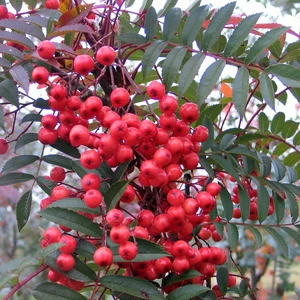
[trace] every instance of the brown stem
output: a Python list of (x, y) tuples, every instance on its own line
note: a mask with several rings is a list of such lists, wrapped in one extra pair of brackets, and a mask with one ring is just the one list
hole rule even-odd
[(36, 276), (48, 268), (48, 266), (44, 264), (42, 264), (38, 270), (37, 270), (22, 281), (17, 284), (3, 299), (3, 300), (7, 300), (15, 294), (19, 289)]

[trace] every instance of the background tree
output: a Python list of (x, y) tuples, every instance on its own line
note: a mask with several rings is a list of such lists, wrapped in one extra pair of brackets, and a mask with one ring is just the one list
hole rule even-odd
[[(184, 10), (175, 6), (177, 1), (167, 1), (159, 11), (151, 0), (144, 1), (138, 12), (132, 7), (134, 1), (108, 1), (96, 5), (78, 1), (47, 0), (3, 3), (0, 7), (0, 63), (2, 70), (0, 77), (0, 126), (4, 135), (0, 140), (0, 151), (4, 160), (0, 178), (1, 192), (16, 188), (20, 194), (19, 200), (7, 203), (6, 211), (15, 209), (18, 230), (26, 235), (27, 221), (35, 220), (43, 230), (34, 229), (35, 234), (40, 234), (40, 249), (25, 258), (11, 260), (0, 266), (1, 282), (6, 300), (28, 287), (24, 297), (31, 295), (37, 299), (103, 299), (104, 295), (117, 299), (209, 299), (258, 298), (257, 286), (271, 262), (275, 261), (276, 270), (281, 266), (282, 273), (274, 272), (271, 295), (281, 297), (284, 292), (295, 288), (282, 267), (299, 255), (299, 191), (298, 182), (300, 167), (298, 120), (292, 120), (284, 112), (276, 111), (278, 103), (291, 109), (291, 99), (299, 100), (300, 76), (299, 67), (299, 35), (290, 28), (273, 23), (259, 23), (260, 14), (241, 17), (234, 15), (235, 1), (214, 10), (195, 1)], [(34, 209), (34, 203), (39, 203), (40, 211)], [(16, 239), (13, 248), (15, 253), (18, 245)], [(20, 122), (26, 126), (19, 131)], [(46, 221), (53, 222), (48, 229)], [(35, 269), (28, 274), (28, 267)]]

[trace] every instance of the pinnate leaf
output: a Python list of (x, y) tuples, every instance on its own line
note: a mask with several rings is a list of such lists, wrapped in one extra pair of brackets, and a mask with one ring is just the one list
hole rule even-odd
[(145, 17), (145, 25), (144, 25), (146, 37), (148, 41), (152, 40), (155, 35), (156, 35), (157, 25), (157, 14), (155, 9), (151, 6), (147, 12), (146, 16)]
[(278, 245), (284, 257), (287, 259), (289, 258), (289, 252), (288, 245), (283, 236), (277, 232), (274, 228), (267, 226), (264, 227), (264, 228), (274, 239)]
[(38, 134), (34, 133), (26, 133), (22, 135), (21, 135), (19, 139), (17, 141), (15, 147), (15, 151), (22, 147), (22, 146), (27, 145), (27, 144), (38, 140)]
[(73, 169), (72, 166), (72, 159), (69, 158), (61, 155), (54, 154), (50, 154), (42, 157), (42, 160), (46, 162), (47, 163), (55, 165), (71, 170)]
[(227, 231), (229, 246), (232, 250), (234, 250), (238, 244), (239, 238), (239, 234), (238, 229), (236, 225), (231, 223), (227, 223), (227, 227), (228, 231)]
[(9, 79), (4, 79), (4, 80), (0, 82), (0, 93), (1, 97), (5, 99), (11, 103), (13, 105), (17, 107), (19, 107), (19, 95), (18, 90), (13, 80)]
[(291, 65), (285, 64), (276, 64), (274, 65), (270, 65), (266, 70), (266, 72), (275, 76), (285, 85), (291, 87), (299, 88), (300, 86), (300, 78), (299, 69)]
[(209, 288), (199, 284), (187, 284), (189, 285), (185, 285), (171, 292), (166, 298), (168, 300), (189, 300), (197, 296), (200, 294), (210, 290), (209, 289)]
[(24, 182), (29, 181), (34, 179), (34, 176), (30, 174), (13, 172), (15, 173), (10, 173), (0, 176), (0, 186), (10, 185)]
[(14, 65), (13, 67), (9, 69), (9, 72), (15, 82), (28, 94), (29, 90), (29, 84), (30, 86), (29, 77), (27, 71), (20, 65)]
[(9, 173), (24, 167), (33, 163), (38, 160), (39, 160), (39, 157), (35, 155), (19, 155), (8, 160), (4, 165), (2, 170), (2, 174)]
[(166, 13), (163, 28), (163, 36), (165, 40), (170, 40), (174, 35), (177, 30), (178, 26), (179, 26), (180, 20), (182, 16), (182, 12), (180, 8), (171, 7)]
[(52, 190), (55, 186), (58, 186), (51, 180), (49, 180), (41, 176), (38, 176), (36, 179), (39, 186), (46, 194), (50, 195)]
[(61, 36), (69, 33), (73, 33), (76, 32), (93, 34), (93, 30), (87, 25), (81, 24), (71, 24), (73, 25), (68, 25), (57, 28), (53, 31), (52, 31), (47, 35), (47, 39), (50, 39), (57, 36)]
[(18, 226), (18, 230), (21, 231), (21, 230), (26, 224), (29, 218), (30, 214), (31, 207), (32, 201), (32, 191), (30, 190), (23, 194), (23, 195), (20, 199), (17, 204), (16, 211), (16, 217)]
[(126, 188), (126, 187), (129, 183), (129, 181), (122, 180), (124, 181), (119, 181), (112, 184), (106, 192), (104, 196), (104, 198), (107, 210), (108, 211), (115, 207), (115, 206), (118, 202), (123, 194)]
[(270, 108), (271, 107), (274, 111), (275, 109), (275, 95), (273, 86), (272, 81), (266, 73), (262, 72), (260, 76), (260, 88), (263, 98)]
[(0, 40), (11, 41), (29, 48), (30, 49), (35, 49), (35, 46), (33, 42), (23, 34), (18, 33), (16, 32), (0, 31)]

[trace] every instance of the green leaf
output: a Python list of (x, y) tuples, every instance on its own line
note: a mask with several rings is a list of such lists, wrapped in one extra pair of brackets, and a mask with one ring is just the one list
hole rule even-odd
[(30, 190), (23, 194), (23, 195), (18, 202), (16, 208), (16, 217), (18, 226), (18, 230), (21, 231), (21, 230), (26, 224), (29, 218), (31, 209), (32, 199), (32, 190)]
[(274, 228), (266, 226), (264, 228), (274, 239), (278, 245), (284, 257), (287, 259), (289, 258), (289, 251), (288, 246), (285, 240)]
[(290, 192), (285, 189), (286, 198), (289, 205), (290, 210), (292, 219), (292, 222), (296, 222), (296, 221), (299, 217), (299, 208), (297, 200), (295, 196)]
[(212, 159), (218, 164), (227, 172), (239, 183), (240, 181), (239, 177), (236, 171), (230, 161), (218, 155), (212, 154), (214, 155), (210, 155), (211, 160)]
[(208, 128), (209, 134), (209, 135), (208, 139), (204, 142), (201, 143), (201, 151), (203, 152), (211, 148), (214, 142), (214, 126), (212, 122), (206, 117), (205, 117), (202, 124), (207, 128)]
[(1, 31), (0, 32), (0, 40), (11, 41), (24, 46), (27, 47), (32, 50), (35, 49), (35, 45), (34, 44), (30, 39), (26, 37), (26, 35), (15, 32)]
[(127, 170), (130, 163), (128, 160), (127, 162), (119, 164), (119, 165), (114, 171), (110, 181), (110, 184), (112, 184), (120, 180), (122, 180), (124, 175)]
[(14, 172), (16, 173), (11, 173), (5, 174), (0, 176), (0, 186), (10, 185), (25, 182), (31, 180), (33, 180), (35, 177), (33, 175), (24, 173), (18, 173)]
[(78, 149), (72, 146), (68, 143), (65, 141), (61, 139), (58, 139), (56, 143), (52, 144), (51, 143), (51, 148), (52, 147), (66, 154), (75, 158), (80, 158), (80, 154), (78, 150)]
[(180, 8), (175, 7), (171, 7), (167, 12), (165, 16), (163, 28), (163, 34), (164, 40), (171, 40), (177, 30), (178, 26), (179, 26), (180, 20), (182, 16), (182, 12)]
[(236, 154), (245, 156), (254, 160), (258, 162), (259, 162), (256, 152), (254, 152), (250, 150), (246, 147), (242, 145), (233, 148), (229, 150), (228, 149), (228, 153), (232, 154)]
[(121, 41), (122, 42), (131, 44), (135, 44), (140, 45), (145, 44), (147, 43), (147, 39), (143, 36), (139, 34), (135, 33), (124, 33), (117, 36), (117, 39)]
[(226, 149), (231, 147), (233, 145), (236, 138), (236, 136), (232, 134), (225, 134), (222, 138), (220, 142), (220, 144), (219, 148), (221, 151), (226, 150)]
[(22, 146), (26, 145), (30, 143), (38, 140), (38, 134), (34, 133), (26, 133), (22, 135), (21, 135), (19, 139), (17, 141), (15, 147), (15, 151), (22, 147)]
[(11, 66), (11, 64), (7, 59), (0, 57), (0, 66), (4, 67), (5, 68), (10, 68)]
[(49, 33), (48, 32), (47, 38), (48, 40), (53, 38), (54, 37), (61, 36), (66, 34), (75, 32), (75, 31), (79, 33), (84, 33), (93, 34), (93, 31), (90, 26), (82, 24), (71, 24), (73, 25), (68, 25), (57, 28)]
[(81, 212), (85, 212), (95, 214), (100, 214), (100, 210), (99, 207), (92, 209), (86, 206), (85, 202), (82, 199), (78, 198), (63, 198), (65, 199), (61, 199), (52, 203), (48, 206), (49, 208), (54, 207), (58, 207), (68, 209), (74, 211)]
[(275, 156), (279, 156), (286, 152), (289, 148), (289, 146), (282, 142), (283, 143), (279, 143), (278, 146), (277, 144), (273, 152), (274, 157)]
[(208, 174), (211, 178), (214, 178), (214, 172), (210, 164), (205, 158), (201, 156), (200, 158), (200, 162), (201, 166)]
[(86, 298), (80, 294), (69, 288), (63, 285), (55, 283), (49, 282), (45, 282), (38, 285), (33, 289), (32, 293), (34, 297), (38, 300), (54, 300), (52, 299), (61, 300), (86, 300)]
[(19, 273), (25, 268), (29, 266), (33, 266), (38, 264), (38, 260), (35, 258), (27, 256), (28, 257), (23, 257), (15, 259), (9, 260), (8, 262), (4, 263), (1, 264), (0, 269), (0, 274), (2, 274), (9, 273), (13, 271), (18, 271), (14, 273)]
[(285, 166), (287, 171), (288, 181), (290, 183), (295, 183), (297, 181), (298, 177), (298, 175), (295, 169), (289, 166)]
[(165, 15), (169, 9), (175, 7), (175, 6), (178, 1), (176, 0), (167, 0), (164, 5), (164, 6), (160, 11), (159, 9), (158, 16), (161, 17), (165, 16)]
[(272, 81), (266, 73), (262, 72), (260, 75), (260, 88), (263, 98), (270, 108), (271, 107), (274, 111), (275, 109), (275, 95), (273, 86)]
[(48, 100), (44, 100), (44, 99), (39, 97), (39, 98), (36, 99), (33, 105), (34, 107), (39, 108), (46, 109), (50, 109), (49, 103)]
[(72, 165), (72, 159), (69, 158), (61, 155), (54, 154), (50, 154), (42, 157), (42, 160), (46, 162), (47, 163), (62, 167), (69, 170), (73, 170)]
[(183, 46), (177, 46), (172, 49), (168, 54), (162, 66), (162, 70), (163, 84), (165, 85), (166, 91), (167, 92), (169, 91), (171, 87), (174, 82), (179, 70), (183, 60), (187, 51), (187, 49), (182, 47)]
[(271, 131), (273, 134), (277, 134), (280, 133), (283, 127), (285, 120), (285, 114), (282, 112), (278, 112), (273, 118), (271, 122), (271, 128), (270, 126)]
[(40, 159), (38, 156), (34, 155), (19, 155), (8, 160), (3, 167), (2, 172), (2, 174), (9, 173), (24, 167), (31, 164)]
[(270, 74), (274, 75), (285, 85), (291, 87), (299, 88), (300, 86), (300, 78), (299, 69), (291, 65), (283, 64), (276, 64), (274, 65), (270, 65), (265, 71)]
[(201, 273), (195, 270), (190, 270), (192, 269), (188, 270), (182, 274), (178, 275), (177, 274), (172, 272), (167, 275), (167, 276), (163, 278), (162, 286), (165, 287), (178, 282), (182, 282), (184, 280), (188, 280), (201, 275)]
[(167, 43), (161, 40), (155, 40), (146, 50), (142, 59), (142, 69), (144, 78), (147, 76), (152, 69), (156, 61), (160, 55), (161, 53), (167, 45)]
[(300, 247), (300, 234), (299, 232), (294, 230), (289, 227), (280, 227), (280, 229), (287, 233)]
[(46, 194), (50, 195), (52, 190), (55, 186), (57, 186), (52, 180), (48, 180), (41, 176), (38, 176), (36, 179), (37, 183), (40, 187)]
[(68, 227), (72, 229), (80, 232), (84, 234), (90, 235), (94, 237), (98, 237), (102, 235), (102, 232), (98, 225), (87, 218), (86, 217), (75, 212), (64, 208), (54, 207), (56, 208), (47, 208), (43, 210), (39, 211), (39, 215), (52, 222)]
[(5, 132), (4, 119), (4, 114), (2, 106), (0, 106), (0, 128), (2, 128)]
[(263, 242), (263, 241), (261, 233), (254, 227), (252, 226), (249, 226), (245, 227), (245, 228), (251, 231), (254, 236), (255, 240), (255, 247), (256, 249), (260, 248)]
[(200, 81), (198, 89), (198, 93), (197, 102), (199, 106), (204, 102), (211, 92), (215, 86), (218, 80), (221, 75), (224, 68), (226, 64), (225, 61), (221, 60), (217, 60), (206, 69)]
[(256, 23), (261, 15), (261, 13), (256, 14), (252, 15), (245, 17), (235, 29), (229, 39), (224, 51), (224, 56), (227, 57), (231, 56), (235, 52), (236, 52), (241, 45), (244, 41), (244, 40), (248, 38), (249, 34), (253, 27)]
[(269, 124), (269, 120), (267, 116), (264, 112), (261, 112), (258, 117), (259, 127), (260, 131), (264, 133), (264, 132), (268, 132)]
[(163, 295), (159, 291), (155, 285), (148, 281), (144, 279), (134, 277), (130, 277), (119, 275), (107, 275), (101, 277), (100, 282), (102, 285), (109, 289), (130, 295), (141, 299), (162, 300), (164, 299)]
[(229, 247), (233, 250), (235, 249), (238, 244), (239, 238), (239, 234), (237, 226), (235, 224), (227, 223), (227, 226), (226, 224), (228, 231), (227, 231)]
[(252, 140), (258, 140), (256, 139), (266, 138), (267, 136), (263, 134), (259, 133), (256, 133), (251, 132), (244, 134), (238, 137), (236, 141), (236, 143), (246, 143)]
[(13, 67), (9, 69), (9, 72), (15, 82), (24, 90), (27, 95), (29, 91), (29, 87), (30, 83), (28, 74), (26, 70), (20, 65), (14, 65)]
[(34, 113), (30, 113), (32, 114), (25, 115), (21, 121), (20, 124), (22, 124), (26, 122), (41, 122), (42, 115)]
[(89, 259), (93, 259), (94, 252), (97, 250), (96, 246), (89, 242), (83, 239), (80, 239), (77, 244), (76, 248), (74, 252), (80, 255)]
[(11, 46), (3, 45), (5, 44), (0, 44), (0, 53), (6, 54), (11, 56), (19, 60), (20, 58), (21, 60), (24, 55), (23, 52), (22, 52), (19, 50)]
[(296, 134), (293, 139), (293, 144), (296, 146), (300, 145), (300, 131), (297, 133)]
[[(217, 276), (216, 274), (217, 282), (218, 286), (221, 293), (221, 295), (225, 295), (226, 291), (227, 293), (228, 285), (228, 281), (229, 273), (227, 268), (225, 267), (220, 267), (217, 271)], [(231, 248), (233, 249), (232, 246)], [(229, 223), (228, 225), (230, 225)]]
[(272, 161), (272, 166), (273, 164), (275, 179), (278, 181), (280, 181), (285, 177), (286, 169), (285, 167), (279, 160), (275, 159), (273, 160)]
[(145, 22), (144, 26), (146, 37), (148, 41), (152, 40), (155, 35), (156, 35), (157, 27), (157, 14), (155, 8), (154, 8), (151, 6), (147, 12), (146, 16), (145, 17)]
[(233, 82), (233, 91), (232, 100), (240, 116), (243, 116), (245, 108), (247, 102), (249, 86), (249, 73), (247, 69), (244, 66), (239, 68), (237, 73)]
[[(132, 260), (130, 261), (135, 262), (141, 262), (145, 261), (154, 260), (165, 256), (169, 256), (170, 254), (164, 250), (161, 246), (153, 242), (145, 240), (146, 239), (136, 238), (136, 242), (138, 247), (138, 253), (136, 257)], [(128, 261), (124, 259), (118, 254), (118, 250), (119, 246), (116, 246), (111, 248), (114, 254), (114, 262), (125, 262)]]
[(299, 126), (299, 122), (296, 122), (292, 120), (287, 120), (283, 125), (283, 127), (281, 133), (282, 137), (285, 139), (292, 137), (298, 130)]
[(10, 3), (16, 11), (17, 12), (19, 12), (20, 11), (22, 7), (23, 1), (17, 0), (11, 0)]
[(273, 190), (272, 194), (273, 196), (274, 207), (276, 218), (277, 223), (279, 224), (282, 220), (284, 216), (285, 212), (285, 200), (280, 196)]
[(61, 252), (57, 250), (52, 252), (45, 258), (44, 263), (48, 265), (51, 268), (74, 280), (76, 280), (86, 282), (90, 282), (95, 281), (97, 277), (94, 271), (89, 267), (87, 263), (83, 262), (80, 260), (75, 256), (74, 257), (75, 261), (75, 265), (73, 269), (71, 271), (65, 272), (64, 272), (59, 269), (58, 268), (56, 264), (57, 258), (60, 254)]
[(185, 285), (171, 292), (171, 293), (167, 295), (166, 299), (169, 300), (189, 300), (197, 296), (199, 296), (199, 294), (203, 293), (209, 290), (210, 289), (202, 285), (196, 284), (187, 284), (189, 285)]
[(300, 160), (300, 156), (298, 152), (293, 152), (289, 154), (288, 155), (288, 156), (284, 158), (283, 163), (288, 166), (292, 166), (292, 167), (296, 165), (299, 161)]
[(259, 168), (260, 173), (262, 177), (266, 177), (270, 174), (271, 170), (271, 159), (266, 155), (259, 153), (257, 153), (257, 155), (260, 161)]
[(220, 194), (220, 198), (223, 206), (224, 211), (224, 215), (227, 220), (231, 220), (233, 216), (233, 203), (231, 197), (231, 196), (228, 191), (224, 186), (222, 186)]
[[(203, 124), (203, 120), (206, 118), (210, 120), (211, 122), (215, 122), (217, 120), (225, 106), (224, 104), (217, 104), (215, 105), (207, 105), (203, 110), (202, 108), (200, 116), (196, 122), (197, 125)], [(221, 132), (224, 133), (225, 131)]]
[(4, 79), (4, 80), (0, 82), (0, 93), (1, 97), (5, 99), (11, 103), (13, 105), (17, 107), (19, 107), (19, 95), (18, 90), (13, 80), (9, 79)]
[(53, 243), (46, 247), (47, 248), (42, 248), (39, 250), (38, 251), (35, 256), (39, 259), (43, 259), (45, 258), (53, 252), (57, 250), (65, 244), (61, 243), (60, 243), (56, 242), (58, 243)]
[(178, 83), (178, 98), (180, 99), (182, 96), (187, 90), (192, 83), (195, 77), (198, 73), (201, 65), (205, 58), (205, 57), (202, 53), (198, 53), (190, 58), (184, 65), (180, 73)]
[(25, 23), (23, 19), (1, 19), (0, 22), (0, 27), (10, 28), (11, 29), (16, 30), (35, 37), (39, 39), (39, 40), (43, 40), (46, 38), (45, 37), (42, 30), (37, 26), (26, 22)]
[(242, 216), (242, 220), (245, 221), (248, 219), (250, 210), (250, 199), (247, 191), (240, 185), (238, 187), (238, 194), (240, 202), (240, 208)]
[(258, 215), (258, 219), (261, 224), (266, 219), (268, 215), (268, 211), (270, 202), (270, 197), (266, 188), (259, 182), (257, 182), (257, 201)]
[(257, 39), (253, 45), (250, 49), (245, 59), (245, 64), (250, 64), (254, 60), (266, 49), (270, 46), (282, 35), (290, 28), (287, 27), (280, 27), (272, 29)]
[(182, 40), (183, 44), (188, 45), (190, 46), (195, 40), (198, 34), (202, 27), (203, 22), (207, 16), (209, 11), (209, 7), (207, 5), (203, 5), (205, 6), (198, 7), (191, 12), (186, 21), (183, 30), (182, 36)]
[(205, 33), (204, 34), (202, 42), (202, 49), (200, 50), (206, 51), (217, 41), (221, 32), (224, 28), (227, 22), (231, 16), (235, 7), (236, 3), (237, 2), (231, 2), (219, 9), (212, 18)]
[(128, 181), (122, 180), (124, 181), (119, 181), (112, 184), (105, 194), (104, 197), (105, 202), (107, 211), (108, 211), (115, 207), (115, 206), (118, 202), (123, 194), (126, 188), (129, 183), (129, 181)]

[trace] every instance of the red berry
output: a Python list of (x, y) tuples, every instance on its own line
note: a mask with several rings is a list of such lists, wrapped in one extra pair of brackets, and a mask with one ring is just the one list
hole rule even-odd
[(117, 244), (123, 244), (127, 242), (131, 234), (129, 229), (127, 226), (123, 225), (119, 225), (112, 228), (110, 232), (110, 237), (113, 242)]
[(1, 5), (0, 6), (0, 19), (5, 19), (9, 18), (8, 10), (5, 6)]
[(66, 174), (64, 168), (58, 166), (53, 168), (52, 168), (50, 172), (50, 176), (51, 180), (58, 182), (62, 182), (65, 178)]
[(130, 100), (130, 95), (128, 91), (126, 89), (122, 88), (117, 88), (113, 90), (110, 96), (110, 101), (111, 99), (112, 106), (117, 108), (122, 107), (128, 104)]
[(92, 149), (91, 150), (87, 150), (82, 153), (80, 159), (82, 166), (88, 169), (94, 169), (99, 167), (102, 162), (102, 160), (99, 154), (96, 150)]
[(195, 121), (199, 118), (200, 114), (199, 109), (197, 104), (193, 103), (185, 103), (180, 107), (179, 112), (180, 117), (183, 121), (187, 123), (191, 123)]
[(65, 235), (60, 238), (59, 243), (61, 243), (66, 244), (58, 249), (63, 253), (73, 253), (76, 247), (77, 243), (76, 244), (76, 239), (74, 237), (67, 235)]
[(93, 70), (94, 66), (94, 62), (90, 55), (83, 54), (82, 55), (78, 55), (74, 60), (73, 65), (74, 71), (81, 75), (85, 76), (87, 75)]
[(33, 81), (34, 81), (40, 84), (45, 84), (48, 80), (49, 76), (49, 72), (48, 71), (45, 67), (39, 66), (37, 67), (35, 67), (32, 72), (32, 77)]
[(70, 254), (62, 253), (57, 257), (56, 264), (58, 268), (62, 271), (66, 272), (71, 270), (73, 269), (75, 265), (75, 261), (74, 257)]
[(84, 196), (84, 201), (86, 205), (90, 208), (95, 208), (99, 206), (102, 202), (103, 201), (103, 197), (101, 193), (97, 190), (95, 189), (91, 189), (87, 191)]
[(38, 139), (41, 143), (46, 145), (50, 144), (50, 145), (55, 143), (57, 140), (58, 136), (56, 130), (50, 129), (49, 130), (45, 128), (41, 128), (38, 133)]
[(106, 215), (106, 222), (112, 226), (117, 226), (121, 225), (125, 217), (123, 212), (121, 210), (114, 208), (113, 207)]
[(91, 173), (87, 173), (89, 174), (86, 174), (82, 177), (81, 182), (82, 188), (86, 191), (91, 190), (89, 189), (94, 189), (98, 190), (100, 186), (101, 182), (101, 180), (99, 176), (95, 174)]
[(157, 81), (152, 81), (147, 87), (147, 93), (150, 98), (158, 100), (163, 98), (162, 97), (165, 95), (165, 86)]
[(51, 41), (45, 40), (41, 42), (40, 42), (38, 46), (37, 47), (37, 52), (40, 57), (44, 59), (48, 59), (52, 58), (55, 52), (55, 45)]
[(218, 183), (214, 182), (212, 182), (208, 184), (206, 188), (206, 191), (212, 195), (212, 196), (216, 196), (219, 195), (220, 191), (221, 191), (221, 187)]
[(45, 3), (45, 7), (49, 9), (53, 9), (55, 10), (59, 9), (59, 4), (60, 6), (59, 0), (46, 0)]
[(96, 264), (102, 267), (105, 267), (111, 265), (113, 261), (113, 254), (111, 250), (109, 248), (105, 247), (99, 247), (95, 252), (93, 257)]
[(127, 242), (119, 246), (118, 252), (121, 257), (126, 260), (131, 260), (135, 258), (137, 256), (138, 250), (137, 246), (132, 242), (128, 241)]
[(9, 148), (9, 144), (8, 143), (5, 139), (1, 138), (0, 141), (0, 155), (3, 155), (7, 153), (5, 152), (7, 152)]
[(44, 240), (48, 242), (49, 244), (54, 243), (59, 241), (62, 235), (60, 230), (56, 227), (49, 227), (44, 233)]
[(109, 46), (104, 46), (97, 50), (96, 55), (96, 59), (100, 64), (108, 66), (109, 65), (113, 64), (115, 60), (116, 56), (116, 54), (113, 48)]

